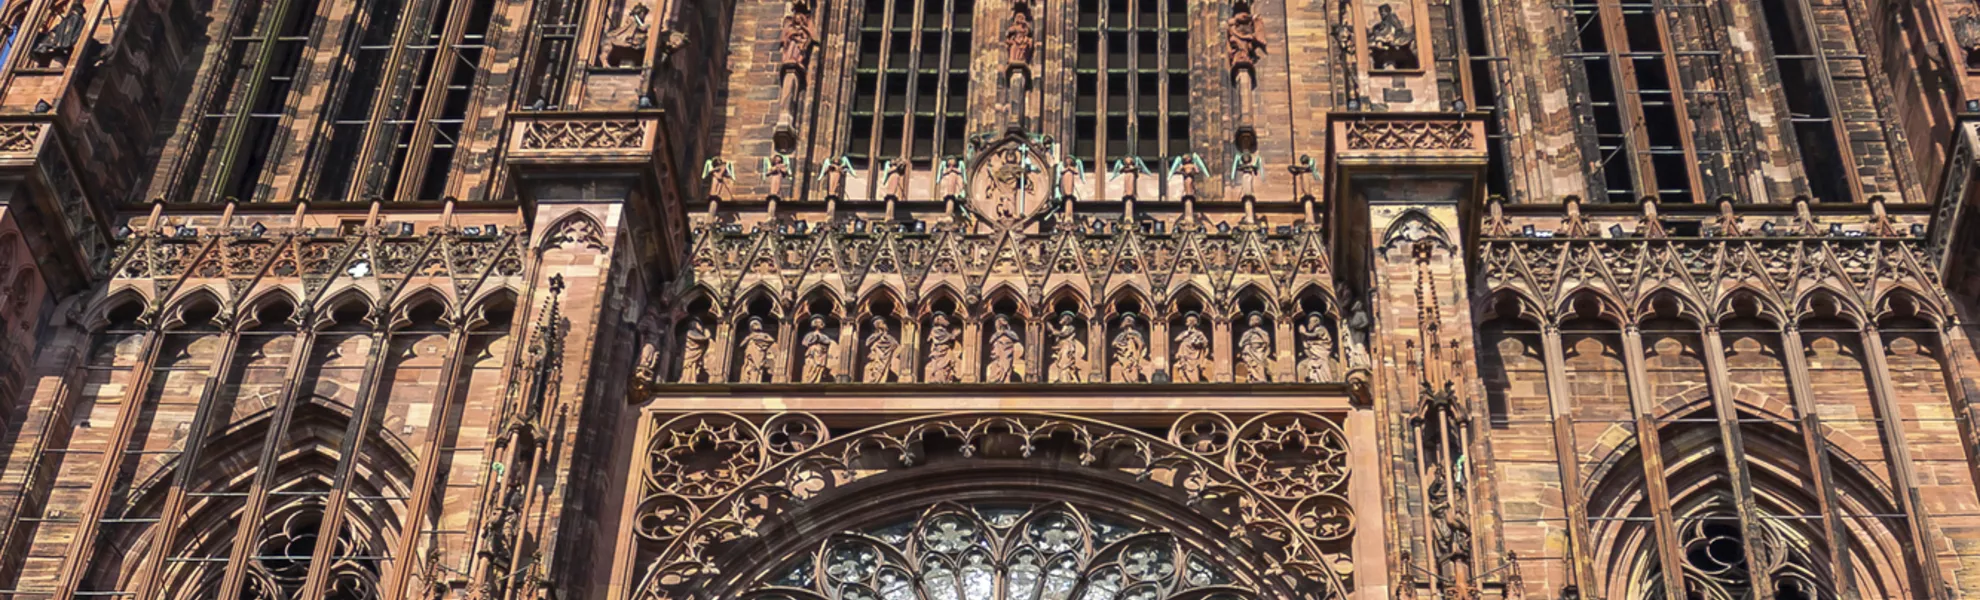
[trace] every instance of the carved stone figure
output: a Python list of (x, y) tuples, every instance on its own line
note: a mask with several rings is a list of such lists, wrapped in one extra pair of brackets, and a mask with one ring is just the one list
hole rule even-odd
[(1259, 383), (1271, 381), (1269, 365), (1272, 359), (1271, 337), (1261, 315), (1254, 313), (1248, 316), (1247, 328), (1239, 338), (1237, 356), (1245, 367), (1245, 378), (1247, 382)]
[(81, 37), (84, 25), (84, 7), (82, 1), (69, 2), (68, 10), (57, 17), (52, 17), (52, 23), (35, 41), (30, 53), (37, 59), (45, 63), (64, 61)]
[(1006, 383), (1024, 380), (1023, 354), (1024, 350), (1021, 338), (1011, 325), (1007, 317), (999, 314), (994, 321), (994, 331), (990, 340), (990, 349), (985, 367), (984, 381), (990, 383)]
[(770, 379), (772, 347), (777, 343), (775, 337), (764, 330), (765, 326), (760, 317), (752, 317), (748, 322), (749, 333), (740, 341), (741, 359), (736, 380), (743, 383), (767, 383)]
[(711, 335), (699, 319), (689, 318), (687, 329), (683, 336), (682, 368), (678, 383), (698, 383), (707, 372), (705, 363)]
[(769, 188), (768, 197), (773, 200), (779, 200), (783, 198), (786, 183), (792, 172), (790, 159), (784, 154), (776, 153), (765, 159), (763, 167), (765, 180)]
[(952, 383), (957, 381), (957, 362), (959, 358), (958, 337), (950, 328), (949, 320), (943, 315), (937, 315), (933, 317), (927, 338), (928, 346), (928, 358), (924, 372), (924, 379), (930, 383)]
[(863, 382), (880, 383), (908, 380), (908, 371), (900, 351), (901, 346), (898, 339), (892, 334), (890, 326), (885, 319), (877, 317), (872, 320), (873, 331), (864, 342), (867, 352), (866, 361), (863, 371)]
[(1368, 343), (1372, 321), (1364, 301), (1357, 298), (1350, 305), (1350, 314), (1347, 324), (1349, 335), (1346, 350), (1347, 365), (1350, 370), (1359, 369), (1367, 369), (1371, 367), (1370, 357), (1368, 353)]
[(1965, 68), (1970, 69), (1980, 68), (1980, 16), (1969, 13), (1954, 17), (1951, 21), (1955, 40), (1961, 49)]
[(881, 186), (883, 199), (888, 199), (900, 201), (907, 199), (908, 185), (908, 160), (903, 157), (888, 161), (884, 167)]
[(1120, 332), (1116, 334), (1112, 342), (1113, 355), (1111, 368), (1112, 380), (1118, 382), (1144, 382), (1147, 378), (1147, 363), (1148, 346), (1146, 337), (1140, 332), (1135, 318), (1131, 315), (1121, 317)]
[(819, 182), (827, 200), (838, 200), (844, 197), (847, 179), (852, 169), (849, 159), (842, 156), (835, 158), (828, 158), (821, 169), (817, 178)]
[(1007, 52), (1007, 64), (1014, 66), (1020, 66), (1029, 65), (1035, 42), (1029, 15), (1024, 10), (1014, 12), (1011, 23), (1004, 34), (1004, 41)]
[(781, 32), (781, 57), (783, 65), (800, 68), (808, 66), (809, 55), (814, 46), (814, 38), (812, 22), (808, 7), (803, 2), (793, 3), (791, 12), (784, 17)]
[(941, 196), (944, 200), (958, 200), (964, 198), (966, 187), (966, 177), (963, 171), (963, 164), (960, 158), (950, 157), (942, 160), (942, 169), (939, 175), (940, 183), (939, 187)]
[(710, 200), (721, 200), (729, 198), (733, 193), (734, 170), (733, 165), (724, 158), (718, 156), (709, 158), (704, 164), (702, 176), (708, 187), (707, 195)]
[(810, 320), (811, 329), (801, 341), (804, 353), (801, 380), (805, 383), (820, 383), (828, 381), (832, 373), (831, 359), (835, 353), (836, 342), (832, 335), (826, 332), (826, 320), (821, 316), (813, 316)]
[(1417, 69), (1420, 63), (1415, 45), (1416, 39), (1412, 30), (1404, 23), (1392, 4), (1384, 4), (1377, 7), (1378, 21), (1369, 27), (1367, 39), (1372, 67), (1379, 70)]
[(1066, 156), (1059, 165), (1055, 192), (1060, 200), (1076, 198), (1079, 184), (1084, 178), (1083, 161), (1071, 156)]
[(1210, 341), (1207, 335), (1200, 329), (1198, 316), (1194, 314), (1186, 315), (1183, 329), (1174, 336), (1175, 348), (1172, 363), (1172, 381), (1180, 383), (1208, 382)]
[(1196, 197), (1199, 184), (1207, 171), (1200, 157), (1196, 153), (1192, 153), (1187, 156), (1178, 156), (1173, 158), (1170, 163), (1168, 176), (1176, 183), (1180, 199), (1188, 200)]
[(1227, 40), (1228, 63), (1233, 72), (1253, 69), (1257, 60), (1266, 52), (1266, 46), (1258, 31), (1260, 23), (1258, 18), (1252, 14), (1247, 6), (1241, 4), (1225, 25)]
[(1296, 163), (1288, 166), (1287, 170), (1291, 176), (1295, 200), (1308, 200), (1316, 197), (1313, 178), (1317, 177), (1315, 160), (1309, 155), (1301, 155)]
[(599, 52), (598, 63), (603, 66), (614, 67), (639, 66), (643, 61), (648, 42), (650, 28), (649, 17), (651, 9), (645, 3), (636, 3), (627, 8), (617, 27), (610, 30), (605, 36)]
[(1053, 359), (1048, 375), (1048, 381), (1052, 383), (1078, 383), (1086, 381), (1087, 359), (1087, 347), (1081, 339), (1073, 316), (1070, 312), (1061, 315), (1056, 326), (1052, 329), (1053, 341)]
[(660, 350), (664, 337), (657, 325), (657, 320), (650, 314), (638, 324), (638, 338), (640, 342), (640, 348), (634, 368), (634, 377), (640, 385), (659, 380), (662, 376), (660, 372), (661, 352)]
[(1310, 383), (1334, 381), (1335, 377), (1333, 364), (1334, 344), (1333, 336), (1325, 327), (1321, 316), (1317, 313), (1308, 314), (1306, 321), (1300, 328), (1299, 332), (1303, 339), (1301, 346), (1302, 354), (1299, 365), (1301, 380)]
[(1249, 151), (1240, 151), (1235, 154), (1229, 178), (1236, 188), (1241, 198), (1250, 198), (1255, 196), (1255, 188), (1263, 169), (1262, 159), (1258, 153)]
[(1122, 199), (1132, 199), (1138, 195), (1140, 179), (1142, 175), (1152, 173), (1144, 162), (1138, 157), (1129, 157), (1116, 160), (1113, 166), (1113, 179), (1118, 179), (1122, 181)]

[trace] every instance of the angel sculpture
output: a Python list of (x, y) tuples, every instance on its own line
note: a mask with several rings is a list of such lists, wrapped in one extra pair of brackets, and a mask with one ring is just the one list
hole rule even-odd
[(939, 177), (941, 198), (952, 201), (963, 199), (966, 194), (966, 176), (963, 170), (963, 162), (961, 158), (955, 157), (949, 157), (942, 160), (942, 165)]
[(905, 158), (889, 159), (884, 165), (881, 186), (883, 199), (888, 199), (900, 201), (907, 199), (908, 183), (908, 162)]
[(825, 194), (826, 200), (838, 200), (843, 198), (845, 192), (847, 180), (852, 170), (850, 160), (843, 156), (835, 158), (826, 158), (817, 177)]
[(1012, 327), (1007, 316), (1000, 315), (995, 318), (995, 330), (990, 341), (989, 359), (985, 367), (984, 381), (990, 383), (1006, 383), (1023, 381), (1025, 375), (1024, 352), (1022, 340)]
[(1171, 159), (1166, 176), (1172, 180), (1179, 178), (1180, 199), (1187, 200), (1195, 199), (1200, 181), (1208, 171), (1201, 158), (1198, 154), (1192, 153), (1186, 156), (1176, 156)]
[(1291, 175), (1295, 200), (1307, 200), (1315, 197), (1310, 178), (1317, 177), (1317, 173), (1315, 160), (1309, 155), (1301, 155), (1296, 163), (1286, 168)]
[(1228, 176), (1230, 181), (1236, 185), (1242, 198), (1253, 198), (1255, 188), (1263, 171), (1263, 163), (1259, 153), (1241, 150), (1235, 154)]
[(833, 337), (825, 331), (827, 321), (821, 316), (813, 316), (810, 320), (811, 331), (806, 334), (802, 341), (804, 356), (801, 381), (805, 383), (823, 383), (831, 375), (833, 358), (837, 353), (837, 344)]
[(1123, 199), (1133, 199), (1138, 192), (1140, 177), (1144, 174), (1149, 174), (1153, 172), (1140, 157), (1128, 157), (1115, 160), (1112, 166), (1113, 173), (1110, 179), (1126, 177), (1123, 183)]
[(1062, 201), (1066, 199), (1076, 199), (1078, 186), (1084, 178), (1084, 161), (1069, 155), (1062, 160), (1059, 167), (1057, 181), (1055, 188), (1055, 199)]
[(769, 188), (768, 198), (774, 200), (781, 200), (786, 181), (792, 173), (791, 159), (786, 155), (778, 153), (763, 159), (761, 168)]
[(707, 197), (711, 200), (720, 200), (728, 198), (731, 194), (734, 178), (734, 169), (732, 163), (718, 156), (709, 158), (705, 161), (702, 176), (708, 187)]

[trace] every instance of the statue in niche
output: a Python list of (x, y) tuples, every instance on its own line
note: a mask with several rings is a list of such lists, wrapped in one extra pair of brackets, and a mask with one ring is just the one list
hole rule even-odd
[(826, 159), (817, 177), (827, 200), (836, 200), (843, 199), (846, 188), (847, 180), (852, 170), (850, 159), (840, 155), (840, 157)]
[(832, 335), (826, 332), (826, 322), (823, 316), (813, 316), (810, 320), (810, 330), (801, 341), (804, 352), (801, 379), (802, 383), (820, 383), (828, 381), (828, 377), (833, 376), (831, 365), (837, 344)]
[(950, 328), (950, 324), (946, 316), (938, 314), (933, 317), (927, 339), (928, 343), (928, 359), (925, 370), (925, 380), (930, 383), (952, 383), (957, 381), (956, 367), (959, 356), (958, 348), (959, 340), (957, 334)]
[(1300, 327), (1299, 332), (1303, 339), (1301, 346), (1303, 355), (1299, 364), (1301, 380), (1310, 383), (1333, 381), (1335, 377), (1333, 364), (1334, 342), (1332, 334), (1327, 330), (1320, 313), (1313, 313), (1308, 315), (1304, 324)]
[(777, 340), (773, 335), (765, 331), (765, 326), (761, 317), (752, 317), (748, 322), (749, 333), (740, 342), (742, 352), (740, 366), (736, 378), (739, 383), (766, 383), (770, 380), (771, 362), (771, 351)]
[(1174, 336), (1175, 349), (1172, 368), (1173, 374), (1172, 380), (1179, 383), (1195, 383), (1208, 381), (1207, 371), (1209, 363), (1210, 341), (1207, 335), (1200, 329), (1198, 315), (1191, 313), (1185, 317), (1185, 321), (1181, 331)]
[(1351, 302), (1347, 326), (1349, 333), (1346, 349), (1347, 366), (1351, 370), (1372, 368), (1368, 348), (1368, 343), (1372, 321), (1365, 302), (1358, 298)]
[(1120, 325), (1121, 329), (1112, 342), (1113, 355), (1112, 368), (1112, 380), (1119, 382), (1144, 382), (1147, 378), (1147, 363), (1148, 346), (1146, 337), (1139, 331), (1136, 320), (1132, 314), (1123, 316)]
[(705, 362), (711, 336), (707, 329), (698, 318), (689, 318), (687, 329), (683, 336), (682, 368), (678, 383), (698, 383), (706, 373)]
[(1980, 17), (1968, 12), (1953, 18), (1951, 22), (1956, 43), (1962, 50), (1965, 68), (1970, 69), (1980, 68)]
[(994, 332), (991, 337), (989, 357), (985, 367), (985, 383), (1007, 383), (1023, 380), (1024, 374), (1023, 354), (1024, 350), (1020, 336), (1013, 328), (1007, 316), (998, 315), (994, 322)]
[(1180, 200), (1194, 200), (1201, 181), (1207, 170), (1200, 156), (1194, 152), (1186, 156), (1179, 156), (1172, 158), (1168, 170), (1167, 176), (1176, 182)]
[(1007, 64), (1011, 66), (1024, 66), (1030, 63), (1035, 43), (1032, 25), (1027, 11), (1020, 5), (1014, 12), (1011, 22), (1004, 35), (1004, 41), (1007, 52)]
[(43, 64), (64, 63), (83, 33), (85, 15), (82, 1), (69, 2), (67, 11), (57, 16), (51, 15), (51, 24), (36, 38), (31, 50), (31, 55)]
[(1261, 383), (1270, 381), (1269, 365), (1272, 358), (1271, 337), (1261, 314), (1253, 313), (1248, 316), (1246, 329), (1240, 337), (1238, 344), (1238, 357), (1246, 369), (1245, 378), (1247, 382)]
[(907, 367), (900, 352), (900, 342), (892, 333), (889, 323), (884, 318), (876, 317), (872, 319), (873, 331), (865, 340), (867, 355), (863, 381), (869, 383), (887, 383), (891, 377), (893, 381), (907, 381), (909, 377)]
[(1085, 372), (1087, 368), (1087, 349), (1085, 343), (1081, 340), (1074, 315), (1069, 312), (1061, 314), (1056, 326), (1052, 329), (1053, 341), (1053, 359), (1048, 375), (1049, 383), (1079, 383), (1085, 381)]
[(981, 182), (980, 196), (982, 201), (975, 204), (987, 210), (994, 219), (1007, 223), (1013, 222), (1025, 215), (1032, 205), (1030, 201), (1038, 183), (1032, 180), (1040, 170), (1034, 162), (1028, 144), (1010, 144), (998, 149), (981, 163), (976, 180)]
[(1232, 17), (1226, 21), (1227, 50), (1229, 67), (1234, 72), (1253, 69), (1257, 61), (1266, 51), (1266, 46), (1259, 32), (1260, 20), (1251, 12), (1246, 4), (1239, 3)]
[(1111, 179), (1123, 179), (1122, 200), (1132, 199), (1137, 197), (1141, 175), (1153, 173), (1143, 160), (1138, 157), (1127, 157), (1115, 161), (1112, 167), (1113, 173)]
[(943, 158), (939, 181), (940, 195), (944, 200), (951, 201), (962, 199), (966, 193), (966, 176), (963, 170), (963, 160), (958, 157)]
[(705, 160), (702, 176), (708, 187), (707, 197), (710, 201), (727, 199), (733, 193), (734, 170), (733, 165), (723, 157), (716, 156)]
[(791, 2), (789, 10), (783, 20), (780, 36), (782, 65), (780, 69), (778, 114), (773, 133), (773, 143), (780, 152), (789, 152), (796, 143), (795, 123), (798, 117), (800, 93), (806, 83), (806, 72), (810, 54), (816, 43), (809, 6), (801, 0)]
[(907, 200), (908, 184), (908, 160), (903, 157), (887, 161), (883, 168), (882, 182), (881, 186), (883, 199), (901, 201)]
[(1372, 67), (1377, 70), (1403, 70), (1420, 68), (1420, 64), (1415, 45), (1416, 39), (1412, 30), (1404, 23), (1392, 4), (1384, 4), (1377, 7), (1377, 22), (1368, 28), (1367, 40)]
[(1235, 154), (1229, 175), (1230, 180), (1236, 187), (1241, 198), (1250, 199), (1255, 197), (1255, 189), (1264, 166), (1260, 155), (1256, 152), (1241, 150)]
[(792, 173), (791, 161), (786, 154), (774, 153), (765, 159), (762, 166), (765, 179), (769, 187), (768, 198), (772, 200), (782, 200), (786, 182)]
[(641, 66), (648, 43), (650, 27), (649, 18), (651, 9), (645, 3), (636, 3), (627, 8), (618, 25), (606, 33), (599, 52), (598, 62), (601, 66), (612, 67), (632, 67)]
[(1068, 199), (1076, 199), (1078, 187), (1084, 176), (1084, 165), (1082, 160), (1069, 155), (1062, 160), (1058, 170), (1058, 175), (1055, 190), (1056, 198), (1062, 201)]
[(634, 377), (640, 385), (660, 380), (662, 376), (660, 372), (661, 353), (660, 349), (664, 336), (659, 326), (657, 317), (649, 312), (646, 317), (642, 318), (637, 326), (637, 335), (640, 342), (640, 349), (634, 369)]

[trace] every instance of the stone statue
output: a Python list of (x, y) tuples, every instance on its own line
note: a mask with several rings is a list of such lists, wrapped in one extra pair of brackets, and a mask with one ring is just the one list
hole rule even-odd
[(752, 317), (748, 322), (749, 332), (741, 342), (741, 360), (736, 379), (742, 383), (767, 383), (770, 379), (772, 347), (777, 343), (775, 337), (764, 330), (765, 326), (760, 317)]
[(1234, 157), (1229, 176), (1230, 181), (1235, 185), (1241, 198), (1253, 198), (1255, 194), (1255, 189), (1263, 169), (1262, 159), (1257, 152), (1239, 150)]
[(892, 334), (890, 326), (886, 320), (876, 316), (872, 321), (873, 331), (866, 339), (864, 343), (867, 353), (863, 381), (869, 383), (887, 383), (891, 377), (893, 381), (905, 381), (909, 379), (908, 370), (899, 351), (901, 347), (898, 339)]
[(641, 385), (658, 381), (662, 376), (660, 372), (660, 349), (663, 336), (657, 325), (657, 319), (650, 314), (641, 320), (637, 332), (640, 343), (640, 349), (634, 369), (634, 376)]
[(930, 383), (952, 383), (957, 381), (958, 337), (950, 328), (950, 324), (946, 316), (938, 314), (934, 316), (927, 338), (928, 346), (928, 358), (924, 374), (925, 380)]
[(1172, 158), (1168, 171), (1168, 177), (1173, 180), (1177, 180), (1180, 199), (1189, 200), (1196, 197), (1199, 184), (1207, 171), (1200, 156), (1194, 153), (1184, 156), (1179, 156)]
[(67, 56), (71, 52), (83, 33), (85, 15), (83, 3), (78, 0), (69, 3), (68, 10), (57, 17), (52, 16), (52, 23), (35, 41), (31, 51), (32, 56), (38, 60), (47, 63), (66, 61)]
[(711, 336), (700, 320), (696, 318), (689, 318), (687, 329), (683, 336), (682, 369), (678, 382), (683, 383), (698, 383), (707, 372), (705, 362)]
[(1226, 24), (1228, 62), (1230, 69), (1234, 72), (1253, 69), (1257, 60), (1266, 52), (1266, 46), (1258, 31), (1260, 23), (1258, 18), (1249, 11), (1248, 6), (1240, 4)]
[(1139, 330), (1136, 319), (1131, 315), (1122, 316), (1120, 331), (1112, 340), (1113, 357), (1111, 370), (1113, 382), (1143, 382), (1147, 380), (1147, 363), (1148, 346), (1146, 337)]
[(1072, 313), (1062, 313), (1056, 326), (1052, 329), (1053, 341), (1053, 360), (1047, 376), (1050, 383), (1084, 383), (1087, 366), (1087, 347), (1081, 339)]
[(940, 194), (943, 199), (952, 201), (962, 199), (966, 193), (966, 176), (963, 171), (963, 160), (954, 156), (942, 160), (942, 169), (939, 175), (940, 183)]
[(847, 180), (852, 169), (849, 158), (841, 157), (826, 159), (817, 177), (827, 200), (836, 200), (843, 199), (846, 188)]
[(1377, 22), (1369, 27), (1367, 39), (1372, 67), (1378, 70), (1417, 69), (1420, 65), (1415, 46), (1416, 40), (1412, 31), (1404, 23), (1392, 4), (1382, 4), (1377, 9), (1378, 15)]
[(1286, 168), (1291, 176), (1295, 200), (1309, 200), (1317, 197), (1312, 179), (1318, 176), (1315, 160), (1309, 155), (1301, 155), (1296, 163)]
[(1312, 383), (1334, 381), (1335, 377), (1333, 364), (1334, 342), (1332, 334), (1327, 330), (1319, 313), (1308, 314), (1305, 324), (1300, 327), (1299, 332), (1303, 339), (1301, 346), (1302, 354), (1299, 365), (1301, 381)]
[(801, 69), (808, 64), (809, 55), (814, 45), (812, 21), (808, 8), (803, 2), (793, 3), (790, 13), (783, 18), (781, 34), (781, 58), (784, 65)]
[(616, 67), (639, 66), (643, 61), (648, 41), (650, 28), (649, 17), (651, 9), (642, 2), (631, 6), (627, 9), (618, 26), (607, 32), (598, 57), (598, 63), (603, 66)]
[(1139, 184), (1141, 175), (1153, 173), (1139, 157), (1129, 157), (1115, 160), (1113, 167), (1113, 179), (1123, 179), (1122, 199), (1132, 199), (1138, 195)]
[(792, 173), (790, 158), (780, 153), (774, 153), (764, 160), (763, 169), (765, 179), (769, 187), (768, 199), (782, 200), (786, 181)]
[(1029, 65), (1035, 42), (1029, 15), (1026, 11), (1020, 10), (1014, 13), (1011, 23), (1004, 35), (1004, 41), (1007, 52), (1007, 63), (1012, 66), (1022, 66)]
[(709, 200), (721, 200), (729, 198), (733, 192), (734, 170), (732, 163), (718, 156), (709, 158), (704, 164), (702, 176), (708, 187), (707, 195)]
[(1969, 13), (1954, 17), (1951, 21), (1955, 42), (1961, 49), (1965, 67), (1969, 69), (1980, 67), (1980, 16)]
[(1253, 312), (1248, 318), (1246, 330), (1240, 337), (1238, 344), (1238, 356), (1246, 371), (1245, 378), (1247, 382), (1261, 383), (1270, 381), (1270, 362), (1272, 358), (1271, 338), (1262, 316)]
[(1173, 381), (1180, 383), (1196, 383), (1209, 381), (1207, 370), (1209, 365), (1210, 341), (1208, 337), (1199, 327), (1199, 317), (1193, 313), (1186, 316), (1183, 329), (1174, 336), (1175, 348), (1172, 363)]
[(985, 383), (1005, 383), (1022, 381), (1025, 374), (1023, 356), (1024, 350), (1020, 336), (1013, 328), (1006, 316), (1000, 315), (995, 318), (994, 332), (990, 340), (990, 350), (985, 369)]
[(1082, 160), (1066, 155), (1059, 168), (1055, 191), (1058, 199), (1062, 200), (1077, 197), (1078, 186), (1084, 177), (1084, 165)]
[(1347, 324), (1349, 335), (1346, 351), (1347, 365), (1350, 370), (1371, 368), (1368, 343), (1372, 320), (1364, 301), (1358, 298), (1350, 304), (1350, 316)]
[(818, 383), (827, 382), (832, 374), (831, 359), (836, 352), (836, 342), (830, 334), (825, 331), (826, 322), (823, 316), (813, 316), (810, 320), (811, 329), (801, 341), (804, 353), (801, 379), (802, 383)]
[(887, 161), (883, 168), (882, 183), (881, 187), (883, 199), (902, 201), (907, 200), (908, 184), (908, 160), (903, 157)]

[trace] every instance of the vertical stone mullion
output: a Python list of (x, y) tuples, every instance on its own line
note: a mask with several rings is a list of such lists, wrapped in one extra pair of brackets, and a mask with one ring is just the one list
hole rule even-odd
[(468, 338), (467, 326), (463, 324), (450, 328), (448, 346), (450, 350), (441, 369), (441, 380), (436, 391), (427, 429), (427, 439), (418, 457), (420, 468), (402, 524), (402, 532), (390, 555), (393, 559), (388, 572), (381, 578), (382, 598), (396, 600), (406, 597), (405, 580), (417, 562), (414, 548), (429, 506), (435, 493), (434, 487), (441, 476), (439, 455), (444, 447), (445, 427), (456, 388), (461, 377), (462, 357), (466, 355)]
[(1593, 555), (1589, 545), (1590, 533), (1587, 518), (1585, 501), (1581, 492), (1581, 475), (1571, 409), (1571, 402), (1564, 359), (1565, 355), (1558, 324), (1548, 323), (1543, 326), (1543, 347), (1551, 426), (1555, 442), (1554, 447), (1561, 476), (1563, 500), (1569, 522), (1569, 582), (1593, 597), (1599, 593), (1592, 584), (1597, 581), (1592, 568)]
[(142, 359), (135, 368), (133, 379), (118, 405), (118, 417), (111, 437), (112, 442), (106, 446), (96, 483), (92, 484), (88, 502), (80, 512), (83, 519), (79, 524), (58, 581), (58, 597), (74, 597), (85, 571), (90, 567), (90, 559), (102, 516), (110, 501), (111, 487), (115, 485), (137, 421), (143, 411), (145, 392), (150, 386), (165, 333), (163, 323), (154, 323), (144, 334)]
[(1672, 514), (1659, 433), (1650, 400), (1641, 334), (1637, 324), (1629, 323), (1623, 328), (1624, 357), (1631, 407), (1635, 417), (1636, 435), (1644, 472), (1646, 495), (1652, 510), (1663, 584), (1668, 598), (1683, 591), (1683, 567)]
[[(1836, 508), (1840, 503), (1834, 484), (1834, 471), (1820, 416), (1816, 410), (1811, 371), (1798, 326), (1790, 324), (1783, 328), (1781, 350), (1786, 363), (1794, 404), (1799, 415), (1804, 447), (1813, 470), (1813, 484), (1818, 491), (1816, 497), (1824, 528), (1830, 539), (1827, 557), (1832, 578), (1841, 581), (1854, 580), (1849, 566), (1847, 546), (1852, 537)], [(1852, 596), (1856, 593), (1854, 585), (1837, 585)]]
[(1899, 505), (1905, 514), (1907, 530), (1913, 537), (1912, 544), (1927, 597), (1937, 600), (1945, 599), (1933, 532), (1926, 516), (1919, 510), (1922, 502), (1908, 444), (1900, 421), (1902, 417), (1895, 403), (1895, 393), (1881, 335), (1874, 324), (1864, 324), (1860, 332), (1864, 355), (1869, 366), (1871, 398), (1879, 414), (1879, 425), (1887, 442), (1887, 457)]
[(177, 544), (182, 511), (185, 507), (187, 493), (200, 464), (199, 458), (214, 417), (214, 406), (222, 388), (226, 387), (239, 360), (237, 356), (241, 327), (231, 327), (222, 333), (223, 339), (214, 359), (220, 363), (214, 367), (212, 378), (203, 390), (191, 425), (178, 459), (178, 468), (160, 514), (156, 549), (138, 569), (138, 585), (135, 598), (153, 598), (161, 575), (167, 566), (167, 561)]
[(346, 426), (345, 437), (340, 444), (340, 454), (332, 489), (326, 497), (313, 554), (310, 559), (308, 576), (298, 596), (302, 600), (319, 600), (323, 597), (337, 545), (335, 541), (345, 517), (352, 480), (362, 458), (363, 440), (371, 434), (373, 406), (377, 399), (386, 356), (391, 353), (392, 338), (398, 333), (390, 322), (378, 325), (369, 335), (373, 341), (356, 400), (353, 405), (351, 422)]
[[(1708, 324), (1703, 327), (1702, 343), (1708, 383), (1715, 412), (1728, 474), (1733, 480), (1731, 485), (1742, 533), (1742, 542), (1745, 555), (1750, 562), (1753, 557), (1763, 556), (1758, 533), (1764, 528), (1758, 510), (1746, 456), (1738, 404), (1730, 396), (1731, 387), (1727, 377), (1727, 360), (1720, 330), (1716, 324)], [(1767, 589), (1765, 575), (1749, 571), (1751, 589), (1758, 590)], [(1791, 353), (1783, 346), (1782, 353)]]
[(268, 489), (273, 483), (283, 437), (303, 393), (300, 380), (315, 349), (318, 333), (305, 324), (296, 333), (298, 342), (287, 371), (282, 396), (270, 420), (248, 495), (230, 551), (229, 560), (220, 598), (236, 598), (241, 597), (260, 524), (266, 510)]

